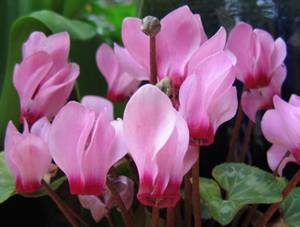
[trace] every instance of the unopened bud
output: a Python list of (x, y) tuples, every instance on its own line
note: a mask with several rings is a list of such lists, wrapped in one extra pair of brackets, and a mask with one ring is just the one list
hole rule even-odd
[(150, 36), (154, 36), (158, 33), (159, 33), (161, 29), (161, 25), (159, 19), (155, 17), (151, 16), (147, 16), (142, 19), (141, 28), (141, 29), (146, 35)]

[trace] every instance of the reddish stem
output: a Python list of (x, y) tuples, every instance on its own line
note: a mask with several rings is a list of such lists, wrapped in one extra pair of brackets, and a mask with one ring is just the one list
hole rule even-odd
[[(271, 205), (264, 214), (263, 216), (258, 222), (256, 226), (259, 227), (264, 227), (268, 222), (273, 215), (280, 206), (280, 203), (282, 202), (280, 202)], [(289, 193), (295, 188), (300, 181), (300, 169), (299, 169), (289, 182), (285, 189), (283, 190), (282, 195), (283, 201)]]
[(167, 227), (174, 227), (175, 225), (175, 207), (171, 207), (167, 208)]
[(190, 180), (191, 175), (191, 171), (190, 171), (185, 175), (184, 180), (184, 215), (185, 225), (186, 227), (190, 227), (191, 225), (192, 209), (191, 211), (192, 199), (191, 193), (192, 191), (192, 186)]
[(254, 124), (250, 119), (248, 122), (248, 123), (245, 134), (244, 142), (243, 143), (239, 162), (244, 162), (246, 157), (247, 152), (248, 152), (250, 140), (251, 140), (251, 136)]
[(54, 202), (66, 218), (70, 224), (74, 227), (79, 227), (79, 224), (77, 222), (74, 218), (66, 208), (66, 206), (62, 200), (60, 198), (51, 188), (44, 180), (42, 180), (42, 184), (44, 188), (49, 196)]
[(194, 220), (194, 227), (201, 227), (201, 212), (200, 201), (199, 182), (199, 172), (200, 154), (200, 149), (199, 152), (199, 157), (198, 159), (192, 168), (192, 190), (193, 202)]
[(149, 36), (150, 54), (150, 83), (155, 85), (157, 82), (157, 71), (156, 54), (156, 40), (155, 35), (151, 35)]
[(152, 210), (152, 222), (151, 227), (158, 227), (159, 219), (159, 209), (158, 207), (154, 207), (153, 205)]
[[(243, 113), (241, 105), (241, 101), (239, 104), (239, 105), (234, 127), (230, 142), (229, 146), (229, 150), (227, 156), (227, 162), (234, 161), (234, 154), (238, 140), (239, 132), (240, 130), (243, 117), (244, 114)], [(244, 92), (244, 89), (243, 90)]]

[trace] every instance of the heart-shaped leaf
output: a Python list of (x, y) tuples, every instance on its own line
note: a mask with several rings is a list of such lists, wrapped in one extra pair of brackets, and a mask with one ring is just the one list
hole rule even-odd
[(0, 152), (0, 203), (4, 202), (6, 200), (13, 195), (14, 195), (15, 189), (15, 180), (13, 176), (10, 173), (9, 169), (7, 168), (4, 156), (4, 152)]
[(283, 220), (286, 227), (296, 227), (300, 226), (300, 187), (297, 187), (291, 192), (289, 194), (284, 200), (281, 204), (280, 208), (281, 212), (283, 215)]
[[(204, 202), (213, 218), (223, 225), (229, 224), (240, 209), (248, 204), (268, 204), (278, 202), (281, 200), (281, 192), (285, 184), (283, 179), (274, 177), (273, 175), (269, 173), (252, 166), (236, 163), (225, 163), (214, 168), (212, 174), (215, 180), (204, 178), (200, 178), (200, 189), (202, 202)], [(225, 198), (223, 198), (221, 190), (225, 190)]]

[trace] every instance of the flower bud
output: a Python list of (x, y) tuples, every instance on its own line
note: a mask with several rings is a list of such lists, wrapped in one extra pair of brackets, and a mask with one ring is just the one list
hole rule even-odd
[(147, 16), (142, 19), (141, 28), (141, 29), (146, 35), (150, 36), (154, 36), (159, 33), (161, 29), (161, 25), (159, 19), (155, 17), (151, 16)]

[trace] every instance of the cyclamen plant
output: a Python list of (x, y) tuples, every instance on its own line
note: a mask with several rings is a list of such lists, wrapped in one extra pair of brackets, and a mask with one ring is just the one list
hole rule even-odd
[[(105, 217), (113, 227), (114, 225), (109, 211), (115, 207), (121, 213), (125, 226), (142, 226), (137, 221), (140, 207), (147, 213), (151, 212), (151, 226), (176, 226), (199, 227), (210, 217), (225, 226), (234, 220), (242, 226), (266, 226), (278, 208), (286, 215), (284, 208), (292, 205), (288, 204), (289, 194), (300, 181), (300, 169), (288, 183), (282, 176), (285, 165), (289, 162), (300, 164), (299, 126), (300, 116), (300, 97), (293, 94), (288, 103), (280, 98), (282, 84), (287, 73), (284, 61), (286, 54), (286, 45), (281, 38), (275, 39), (267, 32), (260, 29), (252, 29), (251, 25), (241, 22), (234, 27), (227, 38), (226, 31), (222, 26), (210, 39), (206, 35), (199, 15), (192, 13), (187, 5), (173, 11), (160, 20), (154, 17), (138, 18), (125, 18), (122, 25), (122, 39), (124, 47), (115, 43), (113, 48), (103, 43), (96, 52), (96, 64), (108, 83), (107, 98), (95, 96), (86, 96), (79, 100), (68, 101), (80, 70), (76, 63), (68, 63), (70, 40), (67, 31), (47, 36), (41, 32), (33, 32), (23, 45), (21, 62), (15, 65), (13, 80), (20, 102), (20, 120), (25, 131), (20, 134), (11, 121), (6, 130), (4, 153), (6, 163), (15, 180), (16, 193), (31, 195), (44, 189), (61, 210), (72, 226), (90, 226), (91, 222), (74, 211), (55, 191), (55, 182), (64, 174), (68, 180), (70, 194), (77, 196), (82, 207), (89, 210), (96, 223)], [(214, 179), (199, 177), (200, 148), (213, 144), (220, 125), (232, 119), (238, 113), (228, 150), (228, 162), (215, 167), (212, 174)], [(272, 174), (254, 167), (235, 162), (244, 162), (254, 124), (261, 124), (263, 136), (274, 145), (266, 152)], [(122, 119), (114, 119), (112, 101), (128, 100)], [(237, 144), (243, 113), (249, 118), (241, 152)], [(272, 204), (259, 219), (255, 218), (258, 204)], [(240, 104), (234, 83), (236, 79), (244, 84)], [(267, 110), (261, 121), (256, 118), (258, 110)], [(130, 174), (122, 177), (119, 170), (125, 166)], [(221, 189), (226, 191), (226, 200), (221, 196)], [(243, 212), (246, 218), (238, 221)], [(161, 211), (166, 208), (166, 215)]]

